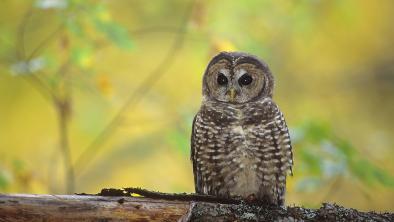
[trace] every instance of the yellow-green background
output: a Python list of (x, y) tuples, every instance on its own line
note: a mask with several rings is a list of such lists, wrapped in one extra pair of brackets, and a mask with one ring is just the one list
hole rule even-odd
[[(393, 173), (394, 137), (394, 2), (390, 0), (280, 0), (276, 1), (260, 0), (236, 1), (214, 0), (183, 1), (179, 0), (126, 1), (4, 0), (0, 8), (0, 192), (39, 193), (65, 193), (64, 159), (59, 149), (58, 116), (52, 101), (33, 80), (33, 75), (55, 90), (60, 83), (55, 74), (65, 62), (69, 61), (67, 84), (71, 86), (71, 113), (69, 136), (72, 161), (79, 164), (75, 169), (75, 192), (96, 193), (102, 188), (136, 186), (166, 192), (193, 192), (193, 179), (189, 151), (189, 141), (192, 118), (199, 108), (201, 97), (201, 79), (206, 65), (212, 56), (223, 50), (236, 50), (249, 52), (263, 58), (270, 66), (276, 81), (274, 98), (283, 112), (295, 138), (299, 136), (298, 129), (312, 122), (354, 147), (359, 158), (371, 165), (384, 172), (383, 176), (378, 172), (364, 173), (364, 161), (357, 164), (358, 177), (353, 175), (345, 162), (338, 174), (323, 173), (321, 168), (313, 170), (313, 176), (300, 170), (307, 163), (311, 166), (318, 166), (320, 162), (299, 153), (302, 148), (306, 153), (324, 146), (332, 137), (313, 143), (313, 135), (294, 145), (295, 159), (294, 176), (288, 179), (287, 204), (317, 206), (324, 201), (336, 202), (346, 206), (368, 210), (394, 210)], [(81, 154), (120, 111), (131, 93), (137, 91), (139, 99), (123, 110), (107, 139), (99, 142), (80, 160)], [(18, 65), (37, 48), (33, 58), (43, 62), (39, 70), (26, 73), (18, 72)], [(140, 86), (159, 67), (156, 80), (148, 81), (148, 86)]]

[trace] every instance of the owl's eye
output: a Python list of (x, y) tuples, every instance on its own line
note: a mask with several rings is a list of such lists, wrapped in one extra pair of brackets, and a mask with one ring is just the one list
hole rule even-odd
[(242, 75), (238, 80), (239, 85), (242, 86), (248, 85), (252, 83), (253, 79), (250, 75), (246, 73), (247, 74)]
[(221, 73), (220, 72), (217, 78), (217, 83), (220, 85), (227, 85), (228, 81), (227, 77), (223, 74)]

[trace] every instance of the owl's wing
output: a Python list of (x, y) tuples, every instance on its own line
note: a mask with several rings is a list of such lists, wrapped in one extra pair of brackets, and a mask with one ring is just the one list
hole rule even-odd
[(277, 105), (272, 102), (270, 120), (269, 128), (271, 131), (271, 136), (273, 139), (274, 147), (276, 147), (275, 156), (277, 156), (279, 160), (279, 164), (281, 172), (286, 172), (293, 176), (292, 168), (293, 164), (293, 158), (292, 147), (290, 139), (289, 131), (283, 115), (279, 109)]
[(197, 193), (201, 193), (202, 191), (202, 186), (201, 173), (197, 166), (196, 149), (197, 149), (196, 136), (196, 123), (195, 125), (197, 115), (194, 117), (192, 126), (191, 143), (191, 154), (190, 158), (192, 162), (193, 168), (194, 179), (195, 187), (195, 192)]

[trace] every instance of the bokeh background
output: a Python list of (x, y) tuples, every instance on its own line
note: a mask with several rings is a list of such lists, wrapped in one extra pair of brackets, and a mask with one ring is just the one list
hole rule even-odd
[(245, 1), (205, 0), (104, 1), (60, 0), (3, 0), (0, 12), (0, 192), (15, 193), (69, 193), (78, 192), (95, 193), (106, 187), (118, 188), (132, 186), (167, 192), (194, 192), (191, 163), (189, 159), (189, 141), (193, 116), (199, 108), (201, 97), (201, 79), (206, 65), (212, 56), (221, 51), (245, 51), (261, 57), (270, 65), (276, 80), (274, 98), (284, 113), (291, 130), (295, 155), (294, 176), (288, 179), (287, 203), (317, 207), (322, 202), (336, 202), (345, 206), (368, 210), (394, 210), (394, 116), (394, 2), (390, 0), (310, 0), (288, 1), (251, 0)]

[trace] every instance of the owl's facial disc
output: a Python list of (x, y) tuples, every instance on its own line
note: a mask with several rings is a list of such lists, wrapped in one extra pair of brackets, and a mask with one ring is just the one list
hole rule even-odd
[(208, 88), (207, 89), (207, 96), (223, 102), (228, 102), (229, 100), (229, 96), (227, 93), (228, 89), (230, 88), (232, 84), (231, 73), (231, 64), (228, 60), (224, 59), (218, 61), (214, 64), (210, 66), (208, 70), (204, 80), (205, 82), (204, 87)]
[(241, 63), (243, 64), (236, 65), (233, 72), (234, 74), (233, 80), (233, 84), (237, 94), (234, 101), (236, 103), (244, 103), (249, 101), (259, 96), (263, 90), (264, 86), (264, 72), (253, 64), (247, 63)]
[[(271, 96), (272, 80), (271, 74), (265, 64), (253, 57), (240, 57), (236, 59), (227, 58), (223, 53), (218, 56), (213, 59), (209, 65), (204, 77), (204, 82), (203, 86), (204, 98), (214, 99), (218, 101), (236, 104), (240, 104), (248, 102), (255, 99), (261, 98), (265, 96)], [(224, 58), (220, 58), (222, 54)], [(269, 87), (266, 90), (265, 87)]]

